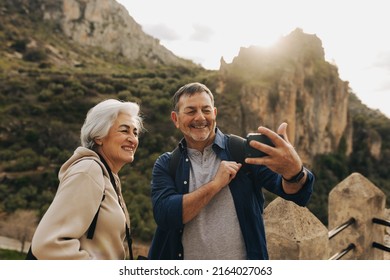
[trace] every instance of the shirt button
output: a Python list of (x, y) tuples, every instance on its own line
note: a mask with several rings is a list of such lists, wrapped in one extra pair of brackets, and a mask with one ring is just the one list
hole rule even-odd
[(180, 257), (182, 257), (182, 254), (180, 253), (177, 255)]
[(185, 186), (187, 183), (187, 181), (184, 181)]
[(187, 158), (184, 160), (187, 162), (190, 160)]

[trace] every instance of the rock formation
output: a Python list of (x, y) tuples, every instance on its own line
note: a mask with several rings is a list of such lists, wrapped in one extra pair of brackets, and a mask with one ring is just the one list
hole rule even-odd
[(147, 64), (178, 65), (185, 65), (190, 62), (176, 56), (170, 51), (160, 44), (159, 40), (152, 37), (143, 32), (142, 28), (129, 14), (125, 7), (114, 0), (40, 0), (44, 19), (53, 22), (58, 25), (65, 34), (74, 41), (83, 45), (98, 46), (105, 50), (121, 55), (133, 61), (138, 61)]
[[(305, 162), (310, 162), (315, 155), (328, 153), (336, 150), (344, 136), (347, 147), (347, 154), (352, 148), (352, 130), (348, 117), (348, 101), (350, 93), (348, 83), (343, 81), (339, 77), (337, 67), (325, 61), (322, 43), (317, 36), (305, 34), (299, 28), (284, 38), (273, 48), (265, 49), (257, 47), (241, 48), (239, 55), (229, 65), (221, 59), (221, 79), (216, 91), (223, 100), (221, 114), (229, 114), (228, 120), (235, 119), (235, 123), (241, 123), (241, 127), (233, 126), (229, 128), (229, 122), (219, 123), (230, 131), (243, 136), (247, 133), (255, 131), (259, 125), (267, 126), (275, 131), (284, 120), (288, 123), (288, 133), (289, 139), (297, 149)], [(239, 94), (239, 98), (234, 99), (232, 96)]]

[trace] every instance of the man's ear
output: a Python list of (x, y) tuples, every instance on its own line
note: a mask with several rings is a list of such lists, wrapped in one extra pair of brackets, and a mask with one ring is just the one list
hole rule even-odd
[(178, 118), (177, 113), (176, 111), (172, 111), (171, 114), (171, 118), (173, 122), (177, 129), (178, 127), (179, 129)]

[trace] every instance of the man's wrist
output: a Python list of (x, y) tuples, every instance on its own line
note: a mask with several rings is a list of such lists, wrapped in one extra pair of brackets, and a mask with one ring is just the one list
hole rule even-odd
[(287, 182), (288, 183), (296, 183), (300, 182), (305, 175), (305, 169), (303, 165), (302, 166), (299, 172), (295, 175), (288, 179), (282, 176), (283, 180)]

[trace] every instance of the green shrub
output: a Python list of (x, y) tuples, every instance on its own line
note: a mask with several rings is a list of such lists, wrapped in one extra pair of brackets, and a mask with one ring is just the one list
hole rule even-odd
[(23, 58), (24, 60), (32, 62), (41, 62), (47, 59), (47, 53), (43, 50), (39, 48), (31, 48), (33, 49), (29, 49), (24, 53)]
[(50, 89), (43, 89), (39, 94), (37, 100), (40, 102), (46, 102), (50, 101), (51, 97), (52, 99), (53, 93)]
[(28, 45), (29, 41), (28, 39), (19, 39), (21, 40), (16, 40), (11, 46), (12, 49), (16, 51), (21, 53), (25, 52), (27, 48), (27, 43)]

